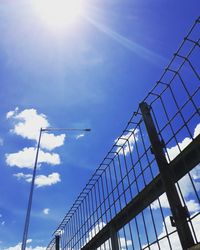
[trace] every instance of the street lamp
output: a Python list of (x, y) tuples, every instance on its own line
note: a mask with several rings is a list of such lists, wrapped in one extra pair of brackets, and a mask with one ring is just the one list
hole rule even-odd
[(39, 136), (36, 153), (34, 166), (32, 178), (31, 184), (29, 197), (27, 211), (26, 215), (24, 228), (23, 237), (22, 243), (21, 250), (25, 250), (26, 249), (26, 245), (28, 233), (30, 219), (30, 215), (32, 206), (33, 194), (34, 187), (36, 174), (37, 165), (39, 153), (40, 145), (41, 140), (42, 132), (57, 131), (80, 131), (89, 132), (92, 130), (88, 128), (84, 129), (72, 128), (56, 128), (48, 127), (46, 128), (40, 128)]

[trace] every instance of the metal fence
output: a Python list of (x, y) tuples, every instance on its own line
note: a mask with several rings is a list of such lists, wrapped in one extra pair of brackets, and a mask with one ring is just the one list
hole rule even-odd
[(87, 250), (97, 249), (101, 250), (160, 249), (186, 249), (200, 242), (200, 147), (200, 39), (200, 16), (191, 29), (154, 88), (148, 94), (131, 118), (122, 134), (117, 140), (74, 203), (55, 232), (52, 240), (46, 250)]

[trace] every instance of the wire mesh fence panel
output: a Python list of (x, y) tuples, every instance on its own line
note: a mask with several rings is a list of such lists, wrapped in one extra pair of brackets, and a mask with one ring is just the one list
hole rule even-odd
[(102, 244), (102, 245), (95, 249), (96, 250), (112, 250), (111, 239), (109, 239)]
[[(171, 221), (171, 215), (170, 208), (166, 194), (165, 192), (135, 217), (131, 220), (118, 231), (118, 236), (120, 249), (128, 250), (131, 249), (149, 249), (153, 250), (162, 249), (169, 250), (167, 249), (181, 250), (182, 248), (177, 232), (176, 227), (173, 227)], [(182, 198), (183, 206), (187, 206), (189, 214), (188, 221), (190, 225), (191, 230), (196, 243), (200, 243), (200, 204), (199, 199), (200, 191), (200, 165), (198, 164), (195, 168), (188, 173), (177, 182), (177, 187), (179, 191)]]
[(56, 245), (55, 238), (53, 238), (51, 242), (49, 244), (47, 248), (47, 250), (56, 250)]
[[(181, 221), (177, 230), (177, 222), (173, 215), (173, 209), (168, 190), (157, 158), (142, 110), (140, 105), (138, 109), (132, 116), (122, 134), (115, 140), (114, 144), (70, 209), (54, 234), (60, 234), (59, 248), (63, 250), (94, 249), (102, 250), (113, 249), (182, 249), (183, 243), (181, 237)], [(160, 79), (142, 102), (149, 108), (149, 113), (155, 126), (156, 134), (159, 140), (159, 146), (166, 162), (166, 166), (169, 170), (170, 183), (174, 186), (184, 212), (185, 224), (191, 233), (192, 241), (196, 245), (200, 240), (198, 233), (200, 229), (200, 204), (199, 200), (200, 182), (200, 167), (199, 163), (200, 147), (200, 68), (200, 18), (198, 18), (164, 72)], [(47, 249), (54, 250), (55, 246), (52, 240)]]

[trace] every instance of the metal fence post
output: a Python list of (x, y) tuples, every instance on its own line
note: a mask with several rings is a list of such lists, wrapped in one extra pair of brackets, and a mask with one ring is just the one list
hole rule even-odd
[(60, 235), (55, 235), (55, 250), (60, 250)]
[(176, 188), (173, 179), (173, 175), (171, 174), (171, 170), (168, 165), (163, 149), (162, 143), (159, 138), (153, 119), (150, 112), (150, 106), (145, 102), (140, 103), (140, 108), (142, 115), (147, 131), (151, 144), (154, 155), (160, 171), (161, 178), (164, 186), (171, 210), (173, 218), (174, 224), (177, 228), (177, 230), (180, 240), (183, 249), (187, 249), (195, 244), (189, 226), (187, 222), (187, 214), (186, 209), (182, 206), (181, 201)]
[(111, 240), (112, 250), (119, 250), (119, 246), (118, 242), (117, 231), (116, 230), (112, 225), (110, 229), (110, 234)]

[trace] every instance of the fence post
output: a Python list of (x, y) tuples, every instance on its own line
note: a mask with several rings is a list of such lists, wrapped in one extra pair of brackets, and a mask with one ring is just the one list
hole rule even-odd
[(187, 249), (195, 244), (189, 226), (187, 222), (187, 215), (186, 208), (182, 206), (180, 198), (177, 191), (171, 170), (165, 156), (163, 149), (162, 143), (159, 138), (153, 119), (150, 112), (150, 106), (145, 102), (140, 103), (140, 108), (142, 115), (147, 131), (151, 144), (154, 155), (159, 168), (162, 181), (164, 186), (171, 210), (173, 218), (174, 224), (177, 228), (177, 230), (183, 250)]
[(55, 235), (55, 250), (60, 250), (60, 235)]
[(112, 226), (110, 228), (110, 234), (111, 240), (112, 250), (119, 250), (119, 246), (118, 241), (117, 233), (116, 229)]

